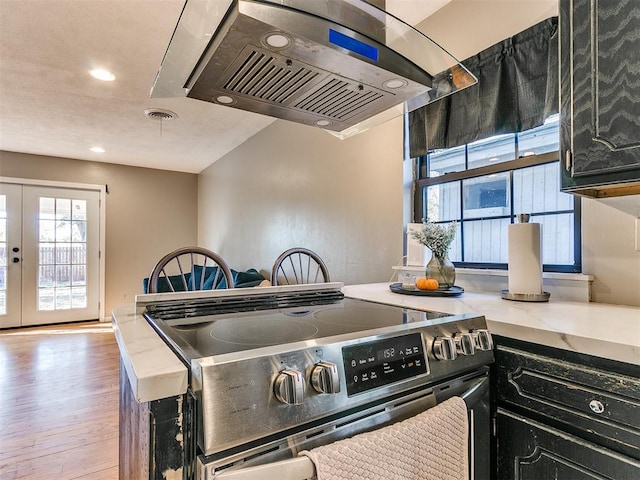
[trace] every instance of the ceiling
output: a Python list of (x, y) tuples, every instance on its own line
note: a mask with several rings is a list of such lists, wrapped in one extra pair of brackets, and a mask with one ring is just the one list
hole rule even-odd
[[(185, 0), (0, 0), (0, 150), (105, 162), (194, 173), (198, 173), (271, 123), (273, 118), (186, 98), (150, 98), (149, 93)], [(508, 4), (522, 11), (522, 3), (556, 5), (555, 0), (387, 0), (387, 9), (409, 23), (416, 24), (436, 10), (445, 14), (447, 8), (460, 6), (462, 14), (470, 3), (485, 11), (487, 4), (497, 4), (503, 11)], [(517, 23), (503, 28), (516, 30), (506, 34), (492, 26), (491, 33), (497, 39), (462, 42), (474, 53), (521, 29)], [(177, 119), (162, 121), (150, 118), (144, 113), (148, 109), (164, 109), (177, 113)], [(87, 73), (95, 67), (112, 71), (117, 78), (111, 82), (96, 80)], [(486, 31), (476, 15), (467, 15), (477, 29)], [(448, 49), (461, 59), (469, 53), (459, 48)], [(90, 151), (90, 147), (102, 147), (106, 152), (96, 153)], [(445, 28), (442, 35), (450, 34), (451, 28)], [(449, 14), (458, 15), (454, 7)]]

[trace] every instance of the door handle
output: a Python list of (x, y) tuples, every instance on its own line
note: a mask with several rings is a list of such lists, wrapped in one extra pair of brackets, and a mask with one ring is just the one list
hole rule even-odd
[(13, 246), (12, 250), (15, 254), (16, 253), (20, 251), (19, 247), (14, 247)]
[(12, 260), (13, 263), (18, 263), (20, 262), (20, 258), (18, 257), (13, 257)]

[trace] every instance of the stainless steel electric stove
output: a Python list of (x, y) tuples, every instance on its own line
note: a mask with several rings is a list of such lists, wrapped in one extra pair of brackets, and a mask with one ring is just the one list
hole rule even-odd
[[(195, 425), (197, 478), (212, 478), (222, 470), (242, 468), (290, 457), (303, 450), (413, 415), (453, 395), (467, 396), (475, 407), (473, 435), (483, 435), (472, 442), (476, 449), (488, 447), (488, 364), (493, 361), (492, 341), (484, 317), (469, 315), (454, 316), (439, 312), (403, 308), (344, 297), (339, 283), (244, 289), (151, 296), (143, 305), (145, 317), (190, 370), (189, 390), (196, 406)], [(474, 458), (481, 463), (475, 469), (485, 470), (481, 452), (477, 451)]]

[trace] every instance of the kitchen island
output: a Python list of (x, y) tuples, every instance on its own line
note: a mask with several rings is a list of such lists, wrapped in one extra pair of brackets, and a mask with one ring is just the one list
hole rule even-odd
[[(491, 333), (497, 335), (632, 364), (640, 366), (640, 308), (635, 307), (593, 303), (555, 301), (552, 297), (549, 302), (539, 303), (515, 302), (501, 299), (499, 293), (464, 292), (461, 296), (444, 298), (403, 295), (390, 292), (388, 283), (343, 286), (343, 291), (347, 297), (412, 308), (456, 314), (472, 313), (485, 316)], [(134, 398), (141, 403), (186, 393), (188, 372), (186, 368), (132, 304), (114, 310), (112, 316), (117, 342), (120, 349), (122, 364), (128, 375)]]
[[(506, 395), (515, 385), (516, 393), (513, 399), (505, 397), (504, 406), (509, 407), (508, 402), (520, 402), (520, 387), (531, 388), (529, 377), (545, 382), (548, 387), (557, 390), (556, 378), (566, 378), (570, 382), (572, 374), (587, 375), (590, 381), (569, 386), (571, 392), (578, 392), (586, 386), (588, 396), (597, 388), (617, 394), (614, 387), (624, 386), (632, 392), (640, 387), (637, 373), (640, 365), (640, 308), (562, 301), (543, 303), (513, 302), (501, 299), (498, 294), (467, 292), (458, 297), (444, 297), (404, 295), (391, 292), (387, 283), (346, 286), (336, 284), (346, 297), (397, 306), (456, 315), (486, 316), (488, 328), (496, 341), (496, 355), (504, 360), (496, 363), (499, 372), (508, 382), (501, 388)], [(193, 395), (188, 392), (189, 369), (165, 343), (142, 315), (147, 302), (160, 301), (159, 294), (137, 297), (137, 306), (125, 306), (113, 311), (114, 330), (121, 354), (120, 377), (120, 422), (121, 433), (120, 456), (121, 477), (142, 471), (142, 478), (181, 478), (185, 473), (191, 479), (193, 465), (188, 452), (193, 451)], [(604, 463), (617, 471), (621, 468), (637, 468), (626, 461), (622, 463), (605, 448)], [(631, 400), (612, 413), (621, 416), (623, 424), (635, 416), (628, 409), (634, 409), (635, 395), (631, 394)], [(499, 465), (513, 465), (512, 448), (497, 449)], [(554, 368), (558, 362), (569, 365), (559, 377), (546, 377), (548, 363)], [(610, 437), (594, 438), (588, 454), (609, 446)], [(522, 375), (522, 367), (529, 368), (525, 363), (532, 354), (543, 369), (533, 364), (532, 376)], [(518, 418), (524, 435), (528, 431), (535, 440), (539, 430), (529, 432), (528, 418)], [(565, 439), (566, 429), (553, 431), (547, 439), (550, 444), (558, 438)], [(612, 448), (635, 458), (637, 452), (634, 446), (628, 451), (618, 449), (614, 437)], [(498, 432), (503, 445), (509, 445), (508, 428), (503, 428), (503, 433)], [(507, 418), (508, 409), (501, 409), (498, 397), (498, 419)], [(173, 294), (174, 299), (192, 296), (197, 292)], [(609, 378), (614, 382), (611, 386), (597, 383), (603, 378)], [(568, 452), (579, 452), (572, 443), (567, 446)], [(630, 445), (637, 443), (632, 429)], [(582, 468), (582, 464), (576, 460), (576, 468)], [(583, 430), (594, 430), (587, 424)], [(537, 445), (532, 441), (530, 447), (535, 449)], [(556, 411), (551, 421), (559, 417)], [(528, 399), (537, 397), (535, 392)]]

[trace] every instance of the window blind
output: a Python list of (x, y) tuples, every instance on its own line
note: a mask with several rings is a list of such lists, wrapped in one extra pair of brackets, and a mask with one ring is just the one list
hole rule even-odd
[(495, 135), (523, 131), (542, 125), (548, 116), (558, 112), (558, 68), (557, 17), (552, 17), (490, 47), (462, 62), (478, 79), (478, 83), (452, 95), (409, 113), (409, 137), (411, 158), (418, 157), (436, 149), (451, 148)]

